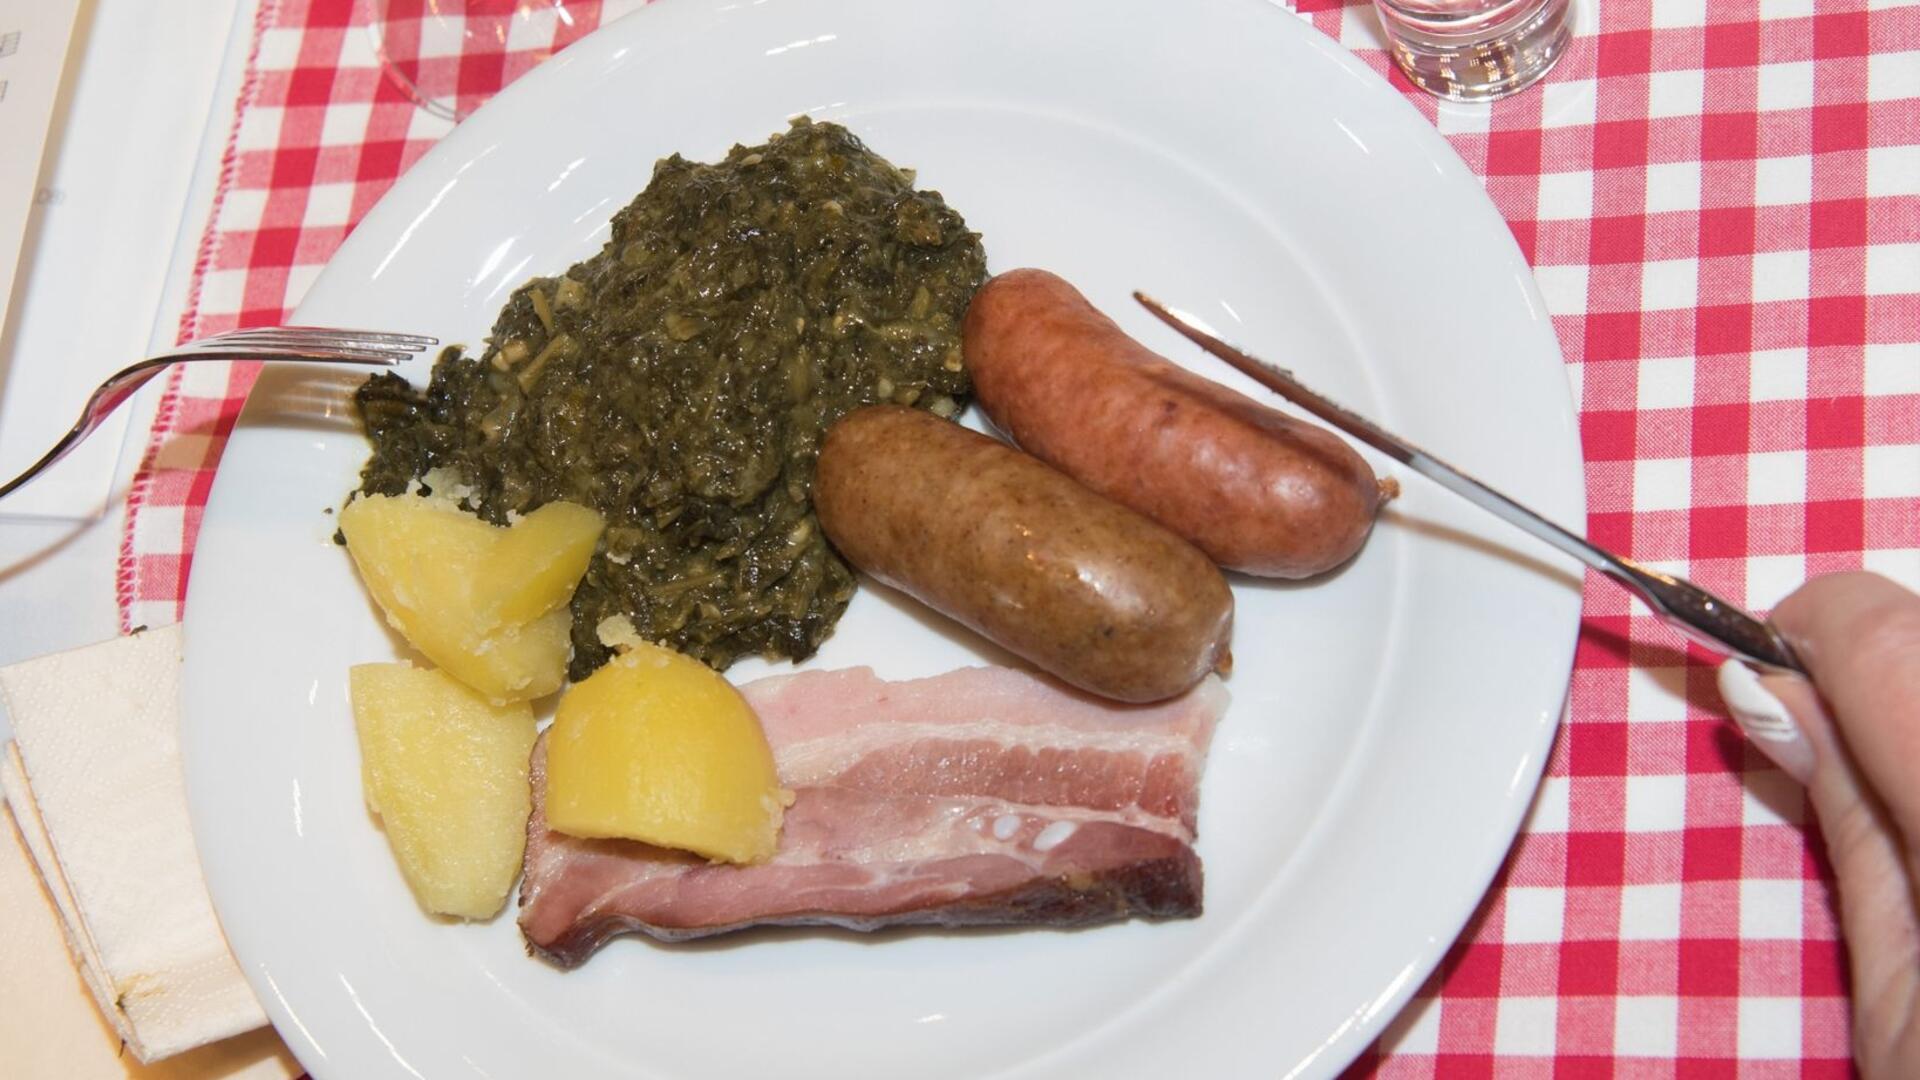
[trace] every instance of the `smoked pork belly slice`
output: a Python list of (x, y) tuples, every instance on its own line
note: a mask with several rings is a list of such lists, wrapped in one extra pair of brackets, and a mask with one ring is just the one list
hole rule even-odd
[(762, 719), (783, 785), (794, 792), (775, 857), (756, 866), (729, 865), (632, 841), (580, 839), (549, 831), (544, 821), (544, 735), (533, 753), (533, 803), (520, 898), (520, 924), (531, 949), (564, 968), (580, 964), (612, 936), (635, 931), (671, 942), (760, 925), (830, 925), (865, 931), (895, 925), (1084, 925), (1135, 917), (1192, 917), (1202, 910), (1202, 867), (1193, 847), (1199, 782), (1214, 725), (1228, 703), (1225, 688), (1211, 675), (1187, 695), (1153, 706), (1117, 706), (1011, 668), (968, 668), (925, 679), (888, 683), (865, 667), (768, 678), (740, 688)]

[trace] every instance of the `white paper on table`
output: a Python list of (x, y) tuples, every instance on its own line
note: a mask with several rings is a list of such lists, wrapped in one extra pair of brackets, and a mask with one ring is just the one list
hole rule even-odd
[(39, 182), (41, 159), (66, 63), (79, 0), (44, 0), (14, 5), (0, 11), (0, 327), (5, 325), (18, 261)]
[[(91, 390), (109, 374), (172, 342), (174, 328), (155, 324), (177, 239), (204, 223), (182, 221), (204, 130), (231, 120), (226, 103), (213, 100), (238, 2), (153, 3), (149, 0), (93, 0), (80, 6), (67, 77), (54, 106), (55, 122), (37, 184), (46, 194), (32, 204), (10, 312), (0, 336), (0, 480), (22, 472), (71, 426)], [(105, 508), (126, 429), (125, 410), (73, 454), (0, 504), (0, 516), (79, 519), (98, 516)], [(33, 0), (0, 5), (0, 35), (56, 9), (73, 9), (80, 0)], [(0, 60), (0, 79), (7, 65), (28, 54), (33, 41), (23, 29), (15, 56)], [(0, 137), (0, 177), (14, 158), (13, 145)], [(12, 268), (10, 252), (0, 243), (0, 262)], [(12, 101), (0, 101), (2, 118)]]

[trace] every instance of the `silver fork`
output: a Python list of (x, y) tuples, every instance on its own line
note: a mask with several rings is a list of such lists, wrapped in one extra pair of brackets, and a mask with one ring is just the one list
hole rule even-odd
[(192, 341), (124, 368), (104, 381), (90, 396), (77, 422), (50, 450), (20, 475), (0, 486), (2, 499), (72, 451), (139, 388), (170, 365), (183, 362), (252, 360), (282, 361), (391, 367), (438, 343), (436, 338), (409, 334), (311, 327), (269, 327), (239, 330)]

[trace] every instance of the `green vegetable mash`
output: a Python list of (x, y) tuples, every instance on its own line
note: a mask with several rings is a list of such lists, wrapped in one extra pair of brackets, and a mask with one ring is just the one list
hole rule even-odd
[(376, 375), (355, 397), (374, 447), (361, 490), (392, 495), (411, 488), (432, 468), (452, 470), (471, 490), (464, 504), (495, 524), (556, 499), (600, 510), (609, 526), (573, 601), (571, 678), (582, 679), (610, 656), (595, 632), (603, 618), (626, 614), (640, 633), (723, 669), (743, 653), (803, 659), (829, 634), (852, 594), (855, 575), (824, 540), (811, 508), (810, 489), (823, 428), (859, 405), (891, 400), (952, 416), (971, 390), (959, 343), (961, 318), (986, 269), (980, 240), (935, 192), (915, 191), (911, 175), (873, 154), (843, 127), (801, 119), (760, 147), (734, 147), (721, 163), (699, 165), (676, 155), (658, 163), (648, 188), (615, 216), (605, 249), (557, 277), (535, 279), (514, 292), (477, 359), (456, 348), (443, 352), (423, 393), (393, 374)]

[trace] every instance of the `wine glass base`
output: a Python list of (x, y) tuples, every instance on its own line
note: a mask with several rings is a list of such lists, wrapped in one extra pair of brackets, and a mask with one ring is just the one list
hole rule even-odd
[(1375, 0), (1393, 60), (1413, 84), (1436, 96), (1460, 102), (1491, 101), (1517, 93), (1542, 78), (1560, 58), (1572, 38), (1573, 25), (1571, 0), (1545, 0), (1517, 5), (1516, 11), (1494, 23), (1478, 23), (1470, 28), (1451, 26), (1428, 11), (1411, 11), (1392, 0)]
[(638, 5), (610, 0), (367, 0), (367, 31), (386, 78), (410, 100), (433, 116), (457, 123), (516, 78), (608, 19)]

